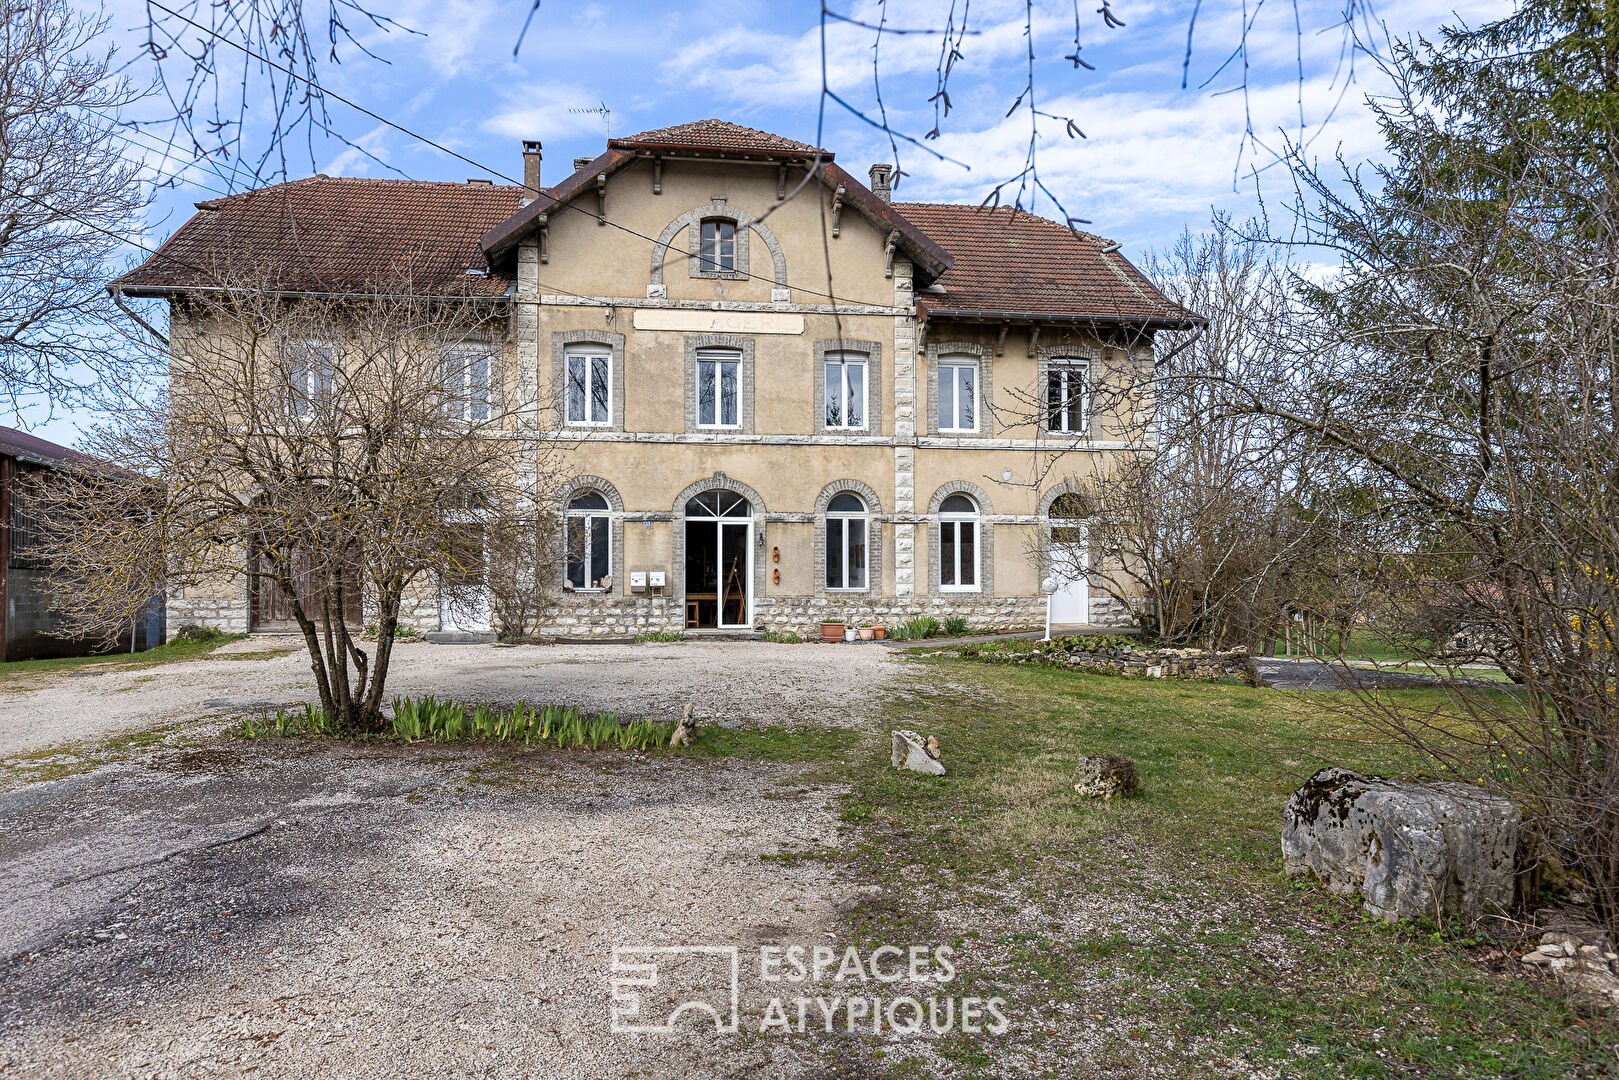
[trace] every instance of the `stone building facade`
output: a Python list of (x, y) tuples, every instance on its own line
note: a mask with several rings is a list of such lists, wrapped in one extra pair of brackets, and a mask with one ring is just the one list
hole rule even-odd
[[(542, 187), (540, 144), (524, 144), (525, 188), (317, 178), (266, 191), (302, 201), (303, 216), (374, 214), (377, 235), (366, 234), (379, 265), (411, 244), (440, 243), (444, 262), (484, 281), (507, 326), (499, 390), (525, 403), (521, 424), (564, 440), (562, 483), (540, 493), (563, 519), (564, 552), (549, 568), (556, 594), (546, 630), (559, 636), (619, 636), (648, 631), (810, 632), (821, 619), (893, 624), (917, 615), (964, 616), (975, 630), (1036, 627), (1044, 621), (1043, 556), (1066, 483), (1148, 446), (1150, 401), (1094, 393), (1108, 377), (1149, 365), (1156, 331), (1191, 326), (1196, 317), (1166, 300), (1109, 242), (1019, 210), (892, 202), (887, 166), (872, 166), (865, 183), (838, 166), (831, 151), (711, 119), (615, 140), (553, 187)], [(238, 630), (255, 625), (245, 583), (171, 597), (170, 626), (200, 620)], [(1124, 607), (1083, 582), (1058, 582), (1063, 622), (1118, 624)], [(177, 295), (154, 260), (117, 284), (134, 295)], [(449, 628), (454, 619), (427, 596), (407, 616), (422, 629)], [(249, 213), (233, 197), (200, 214)]]

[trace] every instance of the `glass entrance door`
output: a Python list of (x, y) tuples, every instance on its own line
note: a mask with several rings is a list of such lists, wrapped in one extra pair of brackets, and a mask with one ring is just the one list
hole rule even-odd
[(686, 507), (685, 535), (686, 545), (684, 575), (687, 626), (693, 628), (751, 628), (752, 521), (749, 501), (731, 492), (713, 490), (689, 500)]

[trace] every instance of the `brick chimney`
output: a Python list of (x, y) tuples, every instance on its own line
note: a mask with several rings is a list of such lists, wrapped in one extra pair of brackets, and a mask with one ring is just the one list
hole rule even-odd
[(590, 164), (595, 159), (592, 157), (578, 157), (573, 160), (573, 171), (577, 173)]
[(542, 143), (538, 140), (523, 140), (523, 149), (524, 203), (532, 202), (539, 196), (541, 184)]
[(871, 165), (869, 173), (870, 181), (870, 190), (885, 203), (891, 202), (892, 195), (891, 184), (892, 166), (886, 163), (879, 163)]

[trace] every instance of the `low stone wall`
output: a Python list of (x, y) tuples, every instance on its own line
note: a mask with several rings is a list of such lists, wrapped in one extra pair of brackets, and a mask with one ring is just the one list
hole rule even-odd
[(794, 633), (807, 637), (818, 637), (820, 621), (841, 618), (854, 627), (866, 624), (894, 627), (913, 618), (927, 616), (941, 621), (952, 616), (966, 618), (971, 633), (988, 633), (1035, 629), (1044, 626), (1044, 606), (1039, 598), (1022, 596), (980, 596), (958, 594), (911, 597), (832, 595), (764, 597), (756, 608), (756, 623), (763, 629)]
[(1080, 670), (1140, 677), (1215, 681), (1234, 675), (1256, 684), (1257, 679), (1250, 656), (1245, 648), (1222, 651), (1191, 649), (1158, 649), (1127, 645), (1088, 645), (1059, 639), (1052, 647), (1028, 652), (996, 652), (985, 649), (976, 658), (1009, 663), (1036, 663), (1064, 666)]

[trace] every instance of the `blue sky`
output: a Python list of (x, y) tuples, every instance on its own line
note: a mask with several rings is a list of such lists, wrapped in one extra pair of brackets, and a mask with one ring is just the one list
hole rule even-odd
[[(1105, 29), (1097, 0), (1078, 0), (1080, 54), (1096, 71), (1072, 65), (1076, 4), (1066, 0), (1033, 4), (1036, 102), (1043, 111), (1073, 120), (1086, 138), (1069, 137), (1061, 121), (1044, 120), (1036, 145), (1040, 176), (1069, 212), (1134, 254), (1167, 244), (1183, 227), (1202, 228), (1215, 208), (1245, 218), (1258, 209), (1255, 184), (1272, 207), (1287, 191), (1281, 170), (1249, 171), (1269, 158), (1244, 132), (1271, 148), (1302, 131), (1316, 154), (1361, 162), (1376, 157), (1381, 142), (1362, 100), (1385, 87), (1372, 62), (1345, 49), (1341, 0), (1300, 0), (1292, 4), (1207, 0), (1198, 8), (1186, 89), (1181, 87), (1191, 0), (1108, 0), (1122, 27)], [(342, 64), (325, 72), (327, 87), (494, 170), (520, 176), (520, 139), (544, 140), (547, 184), (570, 171), (572, 158), (598, 154), (606, 139), (602, 116), (578, 111), (606, 103), (614, 136), (713, 115), (809, 142), (815, 138), (822, 72), (818, 4), (724, 0), (677, 4), (545, 1), (516, 59), (511, 53), (530, 0), (366, 0), (415, 34), (366, 30), (360, 41), (387, 64), (347, 49)], [(1025, 5), (1013, 0), (974, 0), (950, 84), (951, 112), (928, 145), (951, 162), (900, 141), (901, 199), (976, 202), (1022, 169), (1031, 130), (1026, 109), (1007, 113), (1026, 81)], [(333, 125), (373, 157), (325, 138), (289, 161), (288, 172), (459, 180), (488, 174), (334, 102)], [(892, 127), (918, 138), (934, 127), (940, 36), (926, 33), (881, 38), (882, 95)], [(1476, 23), (1508, 12), (1501, 0), (1410, 1), (1357, 17), (1364, 36), (1409, 38), (1462, 19)], [(825, 37), (830, 89), (875, 116), (871, 29), (833, 22)], [(251, 180), (228, 162), (180, 171), (181, 184), (158, 194), (142, 242), (154, 247), (189, 217), (192, 203)], [(853, 173), (892, 155), (884, 134), (828, 101), (822, 142)], [(131, 72), (142, 73), (143, 8), (134, 0), (109, 0), (107, 11)], [(950, 0), (890, 0), (885, 9), (890, 28), (941, 28), (951, 11)], [(70, 444), (85, 416), (36, 409), (8, 420)], [(883, 9), (865, 0), (831, 5), (862, 22), (877, 23)], [(129, 151), (163, 164), (144, 136)], [(1043, 194), (1035, 209), (1061, 216)], [(1248, 22), (1247, 54), (1234, 56)]]

